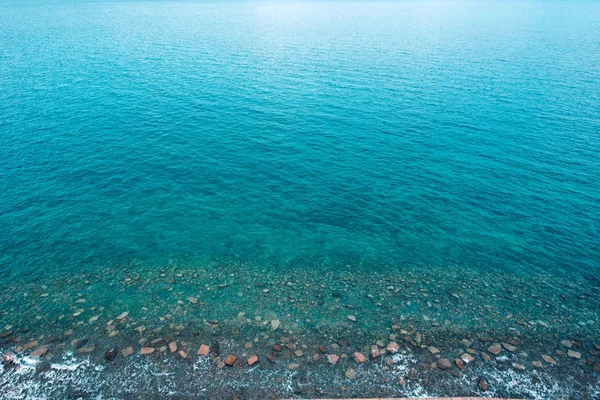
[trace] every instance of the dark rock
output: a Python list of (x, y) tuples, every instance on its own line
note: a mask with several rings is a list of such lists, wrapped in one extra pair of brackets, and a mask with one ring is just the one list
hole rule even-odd
[(119, 350), (115, 347), (111, 348), (110, 348), (106, 351), (104, 356), (106, 361), (112, 361), (116, 358), (118, 351)]

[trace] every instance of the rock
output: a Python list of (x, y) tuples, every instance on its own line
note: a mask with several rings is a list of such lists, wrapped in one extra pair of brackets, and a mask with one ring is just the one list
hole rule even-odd
[(359, 363), (364, 363), (367, 359), (362, 353), (356, 352), (353, 355), (355, 360)]
[(118, 351), (119, 350), (115, 347), (111, 348), (108, 348), (110, 349), (106, 350), (104, 357), (106, 361), (112, 361), (116, 358)]
[(523, 371), (525, 370), (525, 366), (519, 363), (512, 363), (512, 365), (514, 369), (519, 371)]
[(351, 321), (356, 322), (357, 318), (356, 320), (356, 316), (352, 315), (348, 315), (347, 318)]
[(225, 365), (232, 367), (234, 366), (237, 360), (237, 357), (233, 355), (227, 355), (224, 361)]
[(304, 356), (304, 354), (302, 350), (299, 349), (297, 350), (293, 353), (297, 356), (295, 357), (300, 357)]
[(442, 358), (438, 360), (437, 364), (438, 368), (443, 369), (447, 369), (452, 367), (452, 364), (450, 360), (445, 358)]
[(346, 378), (349, 379), (355, 379), (356, 377), (356, 372), (353, 368), (349, 368), (345, 373)]
[(182, 358), (186, 359), (188, 356), (188, 355), (182, 348), (178, 353)]
[(121, 354), (125, 357), (127, 357), (133, 354), (134, 352), (134, 350), (132, 346), (129, 346), (121, 351)]
[(268, 354), (267, 358), (271, 363), (275, 363), (275, 358), (273, 356), (269, 355)]
[(320, 348), (319, 349), (322, 353), (326, 353), (327, 349), (326, 350), (326, 346), (322, 345), (318, 347)]
[(493, 345), (487, 348), (488, 352), (493, 354), (494, 355), (498, 355), (502, 351), (501, 346), (496, 344), (497, 345)]
[(436, 347), (430, 346), (426, 348), (428, 349), (428, 351), (432, 354), (436, 354), (440, 352)]
[(186, 298), (190, 303), (197, 304), (198, 302), (198, 298), (192, 297), (188, 297)]
[(573, 350), (569, 349), (567, 353), (569, 357), (576, 358), (576, 359), (580, 359), (581, 357), (581, 353)]
[(488, 354), (484, 352), (480, 352), (480, 357), (481, 355), (482, 359), (486, 361), (490, 361), (491, 359), (491, 358)]
[(594, 372), (600, 372), (600, 362), (597, 362), (593, 364), (593, 368), (592, 366)]
[(374, 359), (379, 357), (380, 356), (380, 352), (378, 346), (376, 345), (372, 345), (371, 348), (371, 357)]
[(333, 354), (329, 354), (327, 357), (329, 363), (333, 365), (337, 365), (335, 364), (338, 362), (339, 358), (337, 355)]
[(463, 371), (465, 371), (466, 367), (463, 361), (459, 358), (455, 358), (455, 363), (459, 369), (460, 368)]
[(514, 346), (508, 343), (502, 343), (502, 346), (507, 350), (511, 352), (513, 352), (517, 350), (518, 349)]
[(44, 346), (43, 346), (41, 347), (40, 347), (31, 353), (30, 356), (35, 357), (41, 357), (48, 352), (48, 347)]
[(2, 357), (2, 362), (7, 365), (10, 366), (11, 366), (15, 363), (16, 359), (16, 355), (11, 351), (8, 352), (3, 354)]
[(416, 340), (417, 346), (420, 346), (422, 341), (422, 334), (420, 333), (416, 333)]
[(91, 317), (88, 321), (88, 323), (92, 323), (98, 320), (99, 318), (99, 316), (95, 316)]
[(544, 365), (540, 362), (538, 361), (534, 361), (533, 360), (532, 365), (537, 368), (542, 368), (543, 366)]
[(465, 353), (461, 355), (461, 358), (464, 363), (468, 364), (474, 361), (476, 359), (470, 355), (471, 354)]
[(274, 319), (270, 321), (271, 328), (272, 330), (276, 330), (280, 325), (281, 324), (279, 320), (278, 319)]
[(197, 354), (197, 355), (202, 356), (208, 356), (210, 351), (210, 346), (206, 345), (207, 344), (202, 344), (199, 348)]
[(395, 353), (397, 353), (399, 350), (399, 346), (397, 342), (393, 341), (391, 341), (387, 346), (386, 348), (388, 352)]
[(142, 347), (140, 351), (140, 354), (143, 355), (148, 355), (152, 354), (155, 350), (155, 348), (151, 347)]
[(38, 341), (37, 340), (28, 343), (24, 345), (23, 346), (24, 349), (30, 349), (39, 345)]
[(122, 320), (126, 318), (129, 314), (128, 312), (124, 312), (122, 313), (118, 316), (115, 318), (118, 320)]
[(551, 357), (547, 355), (541, 355), (542, 359), (548, 363), (554, 365), (556, 365), (557, 364), (555, 360)]
[(487, 391), (489, 387), (487, 383), (483, 378), (479, 378), (479, 386), (482, 391)]
[(563, 340), (562, 339), (561, 344), (564, 346), (568, 348), (570, 348), (574, 345), (573, 344), (570, 340)]
[(386, 357), (385, 360), (386, 363), (391, 366), (392, 364), (393, 366), (395, 362), (394, 361), (392, 357)]
[(291, 370), (296, 370), (301, 366), (297, 363), (291, 363), (288, 365), (288, 369)]
[(177, 351), (177, 343), (175, 341), (171, 341), (173, 342), (170, 342), (168, 346), (170, 351), (172, 352), (170, 353), (173, 353)]
[(251, 366), (257, 363), (258, 363), (259, 359), (257, 355), (253, 355), (249, 357), (247, 361), (248, 365)]

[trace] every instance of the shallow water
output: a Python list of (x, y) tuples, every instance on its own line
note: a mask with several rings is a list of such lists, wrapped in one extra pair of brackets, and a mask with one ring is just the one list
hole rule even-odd
[[(594, 398), (598, 375), (592, 368), (598, 361), (600, 293), (600, 69), (600, 4), (594, 1), (309, 2), (81, 1), (0, 1), (0, 299), (2, 347), (26, 358), (31, 350), (21, 346), (33, 340), (49, 347), (48, 364), (71, 357), (84, 371), (3, 368), (2, 383), (16, 397), (79, 397), (72, 389), (75, 379), (85, 395), (111, 398), (119, 388), (97, 384), (130, 374), (148, 377), (166, 361), (168, 379), (142, 390), (134, 385), (125, 398), (171, 394), (206, 397), (216, 389), (225, 397), (356, 395), (482, 394), (476, 380), (483, 376), (491, 382), (488, 393), (504, 396)], [(200, 343), (218, 342), (240, 356), (252, 339), (261, 361), (251, 380), (242, 379), (247, 369), (223, 369), (194, 355)], [(466, 351), (460, 340), (469, 337), (478, 353), (490, 346), (481, 336), (515, 343), (520, 351), (451, 371), (427, 368), (441, 355), (452, 360)], [(355, 350), (363, 350), (397, 332), (404, 356), (391, 367), (381, 357), (360, 368), (356, 380), (343, 378)], [(139, 348), (159, 337), (175, 338), (191, 357), (185, 360), (157, 351), (150, 359), (136, 355), (106, 364), (103, 351), (112, 346)], [(286, 370), (296, 356), (287, 353), (272, 365), (264, 359), (282, 338), (307, 347), (298, 372)], [(350, 355), (334, 368), (322, 359), (308, 363), (320, 344), (343, 343), (336, 353)], [(124, 311), (131, 313), (112, 337), (106, 323)], [(552, 354), (560, 366), (531, 367), (541, 354)], [(206, 364), (205, 380), (189, 380), (195, 362)], [(399, 330), (423, 334), (423, 345), (403, 340)], [(582, 359), (567, 356), (564, 339), (572, 340)], [(526, 371), (515, 371), (512, 362), (526, 363)], [(442, 355), (429, 354), (429, 345), (439, 346)], [(282, 328), (270, 329), (272, 319), (280, 320)], [(90, 353), (75, 353), (92, 344)], [(536, 376), (542, 381), (525, 387)]]

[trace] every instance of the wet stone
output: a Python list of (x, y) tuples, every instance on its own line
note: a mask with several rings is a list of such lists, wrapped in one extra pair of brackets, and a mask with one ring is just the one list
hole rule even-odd
[(440, 352), (436, 347), (430, 346), (426, 348), (428, 349), (428, 351), (432, 354), (436, 354)]
[(140, 354), (143, 355), (149, 355), (155, 352), (155, 348), (149, 347), (142, 347), (140, 351)]
[(112, 361), (116, 358), (118, 350), (118, 349), (114, 347), (112, 348), (108, 348), (110, 349), (106, 350), (104, 357), (106, 361)]
[(210, 347), (208, 345), (204, 344), (202, 344), (199, 348), (197, 355), (202, 356), (208, 356), (210, 351)]
[(379, 357), (380, 355), (380, 351), (377, 345), (373, 345), (372, 347), (371, 345), (371, 357), (374, 358), (374, 359)]
[(301, 366), (297, 363), (292, 363), (288, 365), (288, 369), (291, 370), (296, 370)]
[(455, 363), (459, 369), (460, 368), (463, 371), (465, 371), (466, 367), (464, 363), (460, 358), (456, 358), (455, 361)]
[(443, 369), (447, 369), (452, 367), (452, 365), (451, 361), (445, 358), (441, 358), (437, 363), (438, 368)]
[(563, 340), (562, 339), (561, 344), (564, 346), (568, 348), (571, 348), (573, 346), (573, 342), (569, 340)]
[(399, 346), (397, 342), (393, 341), (387, 345), (387, 351), (391, 353), (397, 353), (399, 350)]
[(362, 353), (356, 352), (355, 351), (354, 356), (353, 354), (355, 360), (359, 363), (364, 363), (367, 359)]
[(466, 364), (468, 364), (474, 361), (475, 359), (470, 354), (466, 353), (465, 353), (461, 355), (461, 357), (462, 361)]
[(525, 370), (525, 366), (519, 363), (512, 363), (512, 365), (514, 369), (519, 371), (523, 371)]
[(479, 382), (479, 386), (482, 391), (486, 391), (490, 388), (489, 387), (486, 381), (482, 378), (480, 378), (478, 384)]
[(580, 359), (581, 357), (581, 353), (573, 350), (569, 349), (567, 353), (569, 357), (577, 359)]
[(336, 365), (340, 357), (334, 354), (329, 354), (327, 357), (329, 363), (333, 365)]
[(237, 357), (233, 355), (227, 355), (224, 361), (225, 365), (232, 367), (234, 366), (237, 360)]
[(168, 344), (169, 350), (173, 353), (177, 351), (177, 343), (174, 341), (173, 341)]
[(253, 355), (249, 357), (247, 361), (248, 365), (251, 366), (257, 363), (259, 360), (257, 355)]
[(183, 358), (186, 359), (188, 357), (187, 353), (183, 350), (179, 350), (178, 354)]
[(134, 353), (133, 347), (131, 346), (129, 346), (121, 351), (121, 353), (124, 357), (128, 357)]
[(487, 348), (488, 352), (494, 355), (499, 355), (502, 350), (500, 345), (493, 345)]
[(502, 343), (502, 347), (503, 347), (507, 350), (511, 352), (513, 352), (517, 350), (518, 349), (514, 346), (508, 343)]
[(126, 318), (129, 314), (128, 312), (124, 312), (122, 313), (118, 316), (115, 318), (118, 320), (122, 320)]
[(550, 356), (546, 355), (541, 355), (541, 358), (548, 363), (554, 365), (556, 365), (556, 361)]
[(37, 349), (30, 354), (30, 356), (35, 357), (41, 357), (48, 352), (48, 348), (44, 346)]

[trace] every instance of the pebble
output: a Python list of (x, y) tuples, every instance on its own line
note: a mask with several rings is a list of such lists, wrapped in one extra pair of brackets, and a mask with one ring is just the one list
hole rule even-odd
[(279, 320), (277, 319), (272, 319), (270, 323), (272, 330), (276, 330), (280, 325), (281, 324)]
[(198, 298), (192, 297), (188, 297), (186, 298), (190, 303), (197, 304), (198, 302)]
[(353, 368), (349, 368), (345, 373), (346, 378), (349, 379), (355, 379), (356, 377), (356, 372)]
[(580, 359), (581, 357), (581, 353), (573, 350), (569, 349), (567, 353), (569, 357), (576, 358), (576, 359)]
[(397, 342), (393, 341), (387, 345), (387, 351), (393, 353), (397, 353), (399, 350), (399, 346)]
[(550, 356), (546, 355), (541, 355), (542, 359), (548, 363), (554, 365), (556, 365), (556, 361)]
[(514, 369), (519, 371), (523, 371), (525, 370), (525, 366), (521, 364), (517, 363), (512, 363), (512, 365)]
[(445, 358), (440, 358), (442, 359), (438, 360), (437, 365), (440, 369), (447, 369), (452, 367), (452, 364), (450, 360)]
[(152, 354), (155, 350), (155, 348), (149, 347), (142, 347), (140, 351), (140, 354), (143, 355), (148, 355)]
[(455, 363), (463, 372), (466, 368), (464, 362), (459, 358), (457, 358), (455, 359)]
[(173, 342), (170, 342), (168, 346), (170, 351), (172, 352), (170, 353), (173, 353), (177, 351), (177, 343), (175, 341), (171, 341)]
[(533, 360), (532, 365), (537, 368), (542, 368), (543, 366), (544, 365), (540, 362), (538, 361), (534, 361)]
[(514, 346), (508, 343), (502, 343), (502, 346), (507, 350), (511, 352), (513, 352), (517, 350), (518, 349)]
[(38, 341), (33, 341), (24, 345), (23, 348), (27, 350), (32, 348), (38, 346)]
[(489, 387), (486, 381), (482, 378), (480, 378), (479, 381), (479, 386), (482, 391), (487, 391)]
[(247, 361), (248, 365), (251, 366), (257, 363), (259, 360), (257, 355), (253, 355), (249, 357)]
[(370, 349), (371, 356), (373, 359), (378, 358), (381, 354), (381, 353), (377, 345), (372, 345)]
[(92, 323), (98, 320), (99, 318), (99, 316), (95, 316), (91, 317), (88, 321), (90, 323)]
[(432, 354), (436, 354), (440, 352), (436, 347), (430, 346), (426, 348), (428, 349), (428, 351)]
[(182, 349), (183, 350), (179, 350), (178, 354), (183, 358), (186, 359), (188, 356), (186, 352)]
[(305, 355), (304, 354), (302, 350), (299, 349), (294, 352), (294, 353), (297, 357), (301, 357)]
[(127, 357), (133, 354), (134, 352), (134, 350), (132, 346), (129, 346), (121, 351), (121, 354), (125, 357)]
[(124, 312), (122, 313), (118, 316), (115, 318), (118, 320), (122, 320), (126, 318), (129, 314), (128, 312)]
[(299, 368), (300, 366), (300, 365), (296, 363), (292, 363), (288, 365), (288, 369), (291, 370), (295, 370)]
[(564, 346), (568, 348), (570, 348), (574, 345), (573, 344), (570, 340), (563, 340), (562, 339), (561, 344)]
[(337, 355), (333, 354), (329, 354), (327, 357), (329, 363), (333, 365), (337, 365), (335, 364), (338, 362), (339, 358)]
[(491, 359), (490, 355), (488, 355), (488, 354), (484, 352), (480, 352), (480, 356), (481, 356), (483, 360), (488, 361), (492, 360)]
[(355, 322), (356, 322), (357, 318), (356, 320), (356, 316), (352, 315), (348, 315), (347, 318), (352, 321)]
[(210, 351), (210, 346), (206, 345), (207, 344), (202, 344), (199, 348), (197, 355), (202, 356), (208, 356)]
[(41, 357), (48, 352), (48, 348), (44, 346), (37, 349), (30, 354), (30, 356), (35, 357)]
[(353, 355), (355, 360), (359, 363), (364, 363), (367, 359), (363, 354), (359, 352), (355, 352)]
[(474, 361), (475, 359), (470, 354), (466, 353), (465, 353), (461, 355), (461, 359), (467, 364), (468, 364)]
[(117, 348), (108, 348), (110, 349), (106, 350), (104, 357), (106, 361), (112, 361), (116, 358), (117, 354)]
[(501, 346), (499, 345), (493, 345), (487, 348), (488, 352), (492, 353), (492, 354), (496, 355), (500, 354), (501, 350)]
[(233, 355), (227, 355), (224, 361), (225, 365), (232, 367), (234, 366), (236, 361), (237, 361), (237, 357)]

